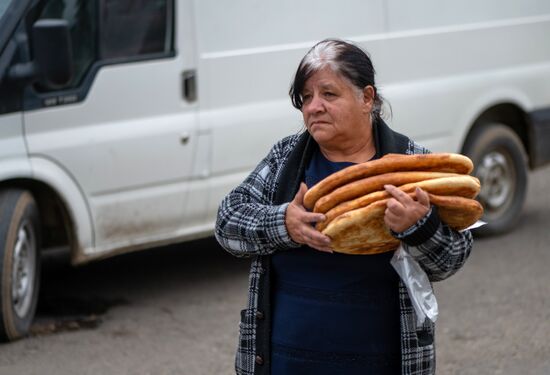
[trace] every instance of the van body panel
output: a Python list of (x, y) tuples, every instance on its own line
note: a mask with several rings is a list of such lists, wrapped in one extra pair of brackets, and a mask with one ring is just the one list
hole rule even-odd
[(28, 158), (24, 157), (9, 157), (7, 158), (3, 158), (0, 162), (0, 181), (5, 181), (17, 179), (31, 179), (33, 178), (31, 166)]
[(77, 252), (72, 254), (73, 257), (77, 257), (81, 254), (93, 252), (94, 246), (94, 224), (91, 215), (90, 209), (84, 193), (75, 181), (73, 177), (69, 175), (65, 169), (54, 161), (41, 157), (34, 156), (29, 159), (32, 169), (33, 179), (44, 183), (49, 186), (58, 194), (66, 208), (72, 222), (76, 243), (74, 249)]
[[(22, 158), (26, 158), (27, 153), (25, 141), (22, 124), (22, 113), (13, 113), (9, 114), (0, 115), (0, 161), (4, 161), (5, 159)], [(3, 168), (0, 168), (0, 173), (4, 173)]]
[[(536, 78), (540, 76), (536, 69), (530, 68), (510, 69), (488, 73), (481, 73), (457, 77), (387, 86), (385, 92), (391, 104), (393, 112), (393, 124), (396, 129), (410, 135), (434, 151), (459, 151), (466, 135), (466, 131), (484, 111), (499, 103), (508, 103), (515, 104), (526, 112), (535, 109), (537, 105), (527, 93), (532, 89), (532, 83), (539, 85)], [(453, 106), (449, 106), (447, 96), (449, 91), (453, 91), (454, 97)], [(439, 138), (437, 144), (432, 143), (434, 138)], [(506, 84), (503, 84), (502, 76), (506, 76)], [(544, 68), (550, 73), (550, 66)], [(451, 128), (450, 124), (457, 124)]]
[[(298, 43), (305, 43), (309, 49), (316, 41), (331, 37), (344, 37), (382, 32), (385, 28), (385, 0), (348, 0), (344, 2), (305, 0), (300, 1), (286, 0), (270, 1), (236, 0), (222, 6), (216, 0), (195, 0), (194, 5), (196, 25), (197, 43), (199, 54), (225, 52), (246, 49), (253, 49)], [(270, 73), (269, 67), (260, 65), (258, 70)], [(284, 77), (287, 82), (289, 77)]]
[(164, 59), (154, 62), (122, 64), (102, 67), (96, 76), (93, 87), (85, 101), (76, 104), (30, 111), (25, 114), (25, 127), (30, 155), (51, 159), (68, 171), (79, 184), (89, 203), (95, 225), (96, 246), (104, 246), (130, 238), (144, 238), (178, 231), (185, 226), (186, 181), (192, 178), (191, 174), (197, 139), (196, 104), (186, 104), (181, 98), (181, 88), (178, 79), (183, 68), (179, 59)]
[[(486, 24), (473, 24), (462, 27), (449, 27), (445, 29), (423, 29), (389, 33), (382, 46), (373, 36), (358, 42), (369, 51), (375, 45), (377, 52), (374, 62), (379, 74), (378, 84), (381, 92), (391, 104), (391, 125), (397, 130), (407, 134), (434, 151), (459, 151), (469, 128), (475, 120), (472, 113), (480, 114), (493, 103), (517, 102), (525, 112), (550, 104), (550, 64), (550, 46), (545, 41), (550, 32), (550, 14), (534, 17), (502, 21)], [(503, 37), (508, 42), (495, 45), (491, 42)], [(539, 46), (538, 51), (532, 51), (533, 46)], [(518, 51), (511, 55), (510, 50)]]
[(443, 27), (484, 23), (550, 14), (550, 2), (534, 0), (486, 0), (482, 1), (476, 0), (465, 0), (458, 2), (454, 1), (428, 0), (403, 1), (399, 0), (387, 0), (388, 31), (394, 31)]

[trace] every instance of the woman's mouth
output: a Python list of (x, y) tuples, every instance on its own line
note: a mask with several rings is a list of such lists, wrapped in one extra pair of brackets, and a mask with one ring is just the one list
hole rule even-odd
[(324, 125), (328, 123), (325, 121), (314, 121), (310, 123), (310, 127), (312, 127), (316, 125)]

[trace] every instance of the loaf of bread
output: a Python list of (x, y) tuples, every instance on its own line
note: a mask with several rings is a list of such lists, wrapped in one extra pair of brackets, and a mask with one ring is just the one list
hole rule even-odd
[[(406, 193), (412, 193), (418, 187), (432, 194), (448, 196), (458, 196), (472, 199), (476, 197), (480, 190), (480, 184), (478, 179), (472, 176), (451, 174), (450, 176), (446, 176), (400, 185), (393, 184)], [(321, 231), (335, 218), (346, 212), (366, 206), (373, 202), (392, 197), (385, 191), (382, 186), (379, 190), (339, 204), (324, 213), (327, 220), (317, 223), (316, 228)], [(399, 173), (415, 173), (413, 172), (396, 172)], [(435, 172), (426, 172), (430, 174)]]
[(446, 153), (436, 153), (432, 154), (405, 155), (397, 154), (390, 154), (379, 159), (354, 165), (346, 168), (327, 177), (308, 190), (304, 197), (304, 206), (312, 211), (317, 200), (341, 186), (351, 182), (369, 177), (386, 173), (403, 171), (430, 172), (441, 172), (463, 174), (469, 174), (473, 169), (473, 164), (469, 158), (460, 154)]
[[(334, 251), (351, 254), (373, 254), (395, 250), (399, 244), (399, 240), (393, 237), (383, 221), (387, 202), (389, 197), (372, 203), (364, 207), (347, 212), (334, 219), (322, 232), (331, 238), (331, 243)], [(480, 204), (476, 200), (455, 196), (441, 196), (429, 194), (431, 203), (437, 206), (441, 220), (455, 230), (462, 230), (474, 223), (481, 217), (483, 210)]]
[(321, 213), (325, 213), (332, 208), (341, 203), (347, 201), (360, 197), (379, 190), (383, 190), (385, 185), (390, 184), (396, 186), (422, 181), (460, 175), (451, 173), (414, 171), (405, 171), (403, 172), (394, 172), (381, 174), (354, 181), (339, 187), (317, 200), (314, 206), (314, 212)]
[(444, 153), (440, 154), (406, 155), (390, 154), (380, 159), (351, 166), (329, 176), (308, 190), (304, 198), (304, 205), (315, 212), (325, 213), (326, 219), (322, 222), (317, 223), (316, 228), (331, 238), (331, 244), (334, 251), (350, 254), (373, 254), (395, 250), (400, 243), (385, 225), (384, 216), (388, 200), (393, 197), (383, 189), (385, 184), (392, 184), (415, 199), (415, 188), (419, 187), (428, 193), (431, 204), (437, 206), (440, 219), (447, 225), (456, 230), (465, 229), (477, 221), (483, 215), (483, 207), (474, 199), (480, 191), (480, 184), (478, 179), (469, 175), (473, 169), (472, 161), (464, 155)]

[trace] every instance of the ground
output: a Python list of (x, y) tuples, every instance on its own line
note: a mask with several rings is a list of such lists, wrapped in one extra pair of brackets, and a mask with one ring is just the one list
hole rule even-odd
[[(0, 345), (0, 374), (45, 375), (94, 374), (188, 374), (197, 375), (232, 374), (240, 308), (244, 308), (246, 299), (248, 261), (234, 258), (219, 249), (213, 238), (119, 257), (73, 269), (65, 266), (56, 259), (49, 260), (46, 265), (38, 314), (31, 337), (12, 343)], [(517, 228), (503, 236), (476, 240), (472, 254), (466, 265), (452, 278), (434, 285), (440, 308), (436, 337), (438, 375), (479, 375), (490, 374), (513, 375), (545, 375), (550, 374), (550, 257), (550, 167), (532, 174), (526, 206)]]

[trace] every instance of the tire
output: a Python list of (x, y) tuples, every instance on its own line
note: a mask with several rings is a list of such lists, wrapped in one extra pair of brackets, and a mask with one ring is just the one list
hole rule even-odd
[(28, 332), (35, 314), (38, 296), (40, 276), (40, 259), (39, 255), (40, 243), (40, 226), (38, 210), (32, 195), (28, 191), (17, 189), (8, 189), (0, 191), (0, 286), (1, 295), (0, 304), (0, 341), (11, 341), (25, 336)]
[(512, 229), (519, 219), (524, 203), (526, 195), (528, 178), (527, 173), (528, 169), (526, 154), (522, 143), (517, 134), (508, 127), (501, 124), (488, 124), (475, 129), (469, 136), (464, 148), (464, 153), (470, 157), (474, 164), (473, 174), (480, 179), (481, 189), (478, 199), (484, 208), (484, 214), (482, 220), (488, 224), (475, 230), (476, 235), (491, 235), (504, 233)]

